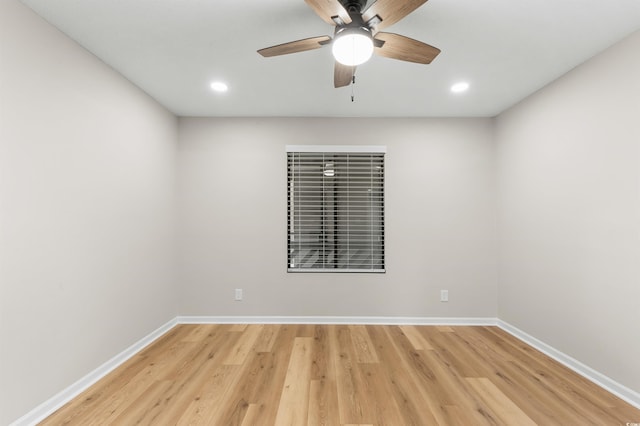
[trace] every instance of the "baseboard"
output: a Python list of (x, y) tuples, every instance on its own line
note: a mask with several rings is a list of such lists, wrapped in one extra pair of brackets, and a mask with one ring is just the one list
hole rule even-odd
[(180, 324), (329, 324), (349, 324), (358, 325), (365, 324), (380, 325), (474, 325), (478, 326), (497, 325), (498, 318), (441, 318), (419, 317), (371, 317), (349, 316), (179, 316), (176, 321)]
[(170, 330), (178, 323), (176, 317), (156, 330), (152, 332), (79, 380), (12, 423), (9, 426), (30, 426), (35, 425), (45, 419), (85, 390), (119, 366), (138, 353), (147, 346)]
[(533, 347), (577, 373), (591, 381), (604, 389), (617, 396), (639, 409), (640, 409), (640, 393), (634, 391), (586, 365), (536, 338), (502, 320), (497, 320), (497, 326), (520, 340)]

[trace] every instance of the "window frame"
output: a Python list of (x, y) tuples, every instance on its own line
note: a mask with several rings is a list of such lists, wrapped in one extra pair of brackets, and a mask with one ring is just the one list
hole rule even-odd
[[(353, 146), (339, 145), (286, 145), (287, 161), (287, 273), (386, 273), (385, 220), (385, 212), (386, 146), (357, 145)], [(340, 261), (334, 252), (334, 262), (315, 261), (312, 267), (304, 267), (299, 263), (292, 262), (296, 248), (312, 250), (313, 241), (304, 246), (294, 237), (301, 232), (294, 229), (296, 221), (292, 218), (295, 213), (295, 191), (298, 191), (297, 203), (301, 202), (298, 188), (292, 189), (295, 180), (292, 174), (294, 164), (291, 159), (297, 154), (322, 154), (323, 158), (318, 172), (324, 174), (318, 180), (323, 182), (321, 190), (308, 197), (322, 195), (322, 213), (308, 216), (312, 219), (322, 216), (321, 235), (318, 239), (324, 241), (329, 233), (334, 238), (333, 243), (336, 247), (341, 243), (335, 241), (350, 241), (357, 232), (348, 230), (356, 220), (352, 216), (347, 206), (347, 215), (342, 215), (343, 227), (346, 226), (347, 231), (327, 231), (327, 227), (324, 223), (325, 213), (328, 204), (325, 200), (326, 191), (324, 183), (326, 177), (334, 177), (327, 174), (326, 163), (323, 155), (343, 157), (349, 162), (349, 153), (356, 157), (371, 154), (371, 167), (368, 171), (372, 184), (368, 191), (377, 190), (381, 197), (375, 201), (379, 204), (374, 208), (374, 200), (370, 201), (368, 208), (372, 215), (368, 222), (371, 229), (367, 234), (369, 239), (363, 243), (371, 245), (371, 261), (359, 264), (351, 260), (356, 256), (347, 249), (346, 256), (343, 252), (340, 257), (347, 260)], [(337, 220), (336, 190), (334, 188), (333, 195), (334, 220)], [(357, 183), (357, 178), (347, 174), (347, 188), (352, 188), (352, 181)], [(350, 206), (354, 197), (348, 195), (342, 201), (343, 205)], [(324, 242), (321, 255), (326, 259)], [(373, 171), (374, 157), (377, 170)], [(379, 181), (373, 186), (374, 177)], [(374, 172), (381, 173), (375, 177)]]

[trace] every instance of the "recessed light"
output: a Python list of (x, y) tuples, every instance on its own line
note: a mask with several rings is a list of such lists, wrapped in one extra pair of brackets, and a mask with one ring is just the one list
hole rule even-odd
[(465, 92), (470, 88), (469, 83), (465, 82), (459, 82), (454, 84), (453, 84), (450, 89), (452, 93), (461, 93)]
[(212, 82), (210, 86), (212, 90), (222, 93), (228, 91), (228, 85), (222, 82)]

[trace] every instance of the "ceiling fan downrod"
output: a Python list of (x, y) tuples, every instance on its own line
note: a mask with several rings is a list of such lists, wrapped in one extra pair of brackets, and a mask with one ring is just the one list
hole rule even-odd
[(367, 2), (366, 0), (340, 0), (340, 2), (346, 10), (351, 16), (355, 14), (361, 14)]

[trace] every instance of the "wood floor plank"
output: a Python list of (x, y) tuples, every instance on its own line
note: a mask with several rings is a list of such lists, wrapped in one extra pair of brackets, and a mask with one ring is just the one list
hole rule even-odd
[[(125, 410), (121, 414), (117, 416), (113, 422), (115, 424), (132, 425), (160, 423), (160, 419), (163, 414), (161, 407), (161, 402), (165, 394), (172, 384), (170, 381), (159, 381), (153, 383), (142, 395), (135, 400), (131, 402)], [(98, 419), (102, 424), (108, 422), (108, 418), (103, 421)]]
[(448, 331), (442, 332), (437, 329), (428, 327), (421, 327), (420, 332), (425, 335), (432, 345), (433, 350), (437, 351), (451, 366), (461, 377), (481, 377), (485, 376), (485, 362), (476, 362), (477, 357), (473, 356), (468, 352), (463, 340), (453, 331)]
[(349, 327), (352, 342), (357, 362), (360, 363), (375, 363), (379, 362), (374, 346), (364, 325), (355, 325)]
[(322, 380), (335, 381), (335, 365), (332, 356), (332, 348), (329, 336), (330, 334), (335, 335), (335, 326), (329, 325), (327, 326), (316, 326), (314, 333), (314, 351), (311, 375), (312, 380)]
[(503, 424), (513, 423), (519, 426), (536, 426), (536, 423), (530, 418), (509, 398), (503, 393), (487, 378), (467, 378), (466, 380), (477, 393), (482, 400), (497, 414)]
[(383, 366), (379, 363), (363, 363), (358, 366), (361, 372), (365, 385), (365, 391), (374, 396), (374, 402), (385, 401), (385, 404), (377, 403), (373, 403), (371, 407), (371, 418), (376, 421), (373, 423), (380, 426), (396, 426), (404, 416), (395, 399), (392, 389), (394, 389), (389, 377), (385, 374)]
[[(255, 405), (254, 409), (261, 413), (260, 420), (264, 425), (273, 424), (277, 411), (280, 392), (273, 392), (273, 388), (283, 388), (290, 359), (290, 355), (298, 330), (298, 326), (282, 328), (286, 333), (280, 334), (281, 327), (274, 327), (277, 331), (272, 338), (279, 349), (276, 353), (258, 351), (255, 346), (249, 351), (240, 371), (239, 381), (228, 394), (224, 407), (219, 412), (219, 416), (213, 420), (211, 424), (237, 425), (244, 421), (250, 405)], [(265, 328), (259, 325), (252, 325), (245, 330), (245, 334), (251, 332), (250, 328)], [(255, 344), (260, 344), (259, 337)]]
[(336, 326), (330, 336), (331, 340), (332, 356), (335, 367), (340, 421), (343, 424), (365, 424), (370, 423), (372, 412), (370, 396), (364, 388), (360, 370), (357, 367), (357, 359), (354, 349), (350, 328), (347, 326)]
[[(207, 333), (201, 333), (201, 340), (194, 342), (181, 342), (182, 345), (189, 345), (190, 350), (184, 350), (173, 359), (169, 360), (162, 359), (161, 352), (154, 354), (154, 358), (157, 358), (161, 364), (167, 362), (167, 366), (162, 369), (163, 373), (163, 377), (169, 380), (177, 380), (184, 377), (193, 372), (193, 369), (199, 367), (199, 360), (210, 360), (214, 358), (219, 359), (227, 351), (230, 346), (233, 346), (240, 336), (238, 333), (229, 333), (230, 325), (214, 325), (208, 324), (204, 326)], [(185, 328), (199, 328), (199, 325), (191, 325)]]
[(249, 404), (245, 416), (242, 421), (241, 426), (257, 426), (261, 424), (261, 420), (262, 412), (260, 404)]
[(178, 325), (41, 423), (45, 425), (116, 425), (147, 424), (270, 426), (277, 424), (292, 425), (478, 425), (621, 425), (640, 422), (640, 411), (497, 327), (445, 327), (381, 325), (253, 325), (210, 324), (206, 325)]
[(254, 348), (255, 352), (268, 352), (272, 351), (275, 342), (281, 325), (272, 325), (267, 327), (263, 327), (261, 333), (257, 339)]
[(295, 337), (284, 385), (281, 392), (281, 397), (276, 418), (275, 425), (288, 425), (293, 426), (307, 423), (308, 416), (309, 397), (313, 339), (309, 337)]
[(447, 424), (440, 412), (438, 401), (431, 399), (416, 380), (414, 376), (415, 372), (410, 370), (393, 338), (387, 326), (367, 326), (369, 333), (376, 346), (380, 361), (384, 367), (385, 381), (390, 388), (393, 400), (399, 409), (402, 419), (402, 424), (413, 425), (427, 424), (432, 425), (443, 425)]
[(236, 425), (242, 423), (250, 404), (256, 405), (256, 409), (263, 411), (264, 405), (260, 404), (260, 394), (264, 392), (269, 392), (271, 387), (268, 385), (265, 386), (265, 382), (271, 379), (269, 365), (271, 358), (269, 353), (263, 352), (253, 352), (247, 360), (241, 367), (239, 371), (239, 380), (228, 393), (224, 406), (220, 411), (220, 415), (215, 420), (215, 424)]
[(199, 343), (197, 350), (193, 350), (190, 356), (182, 359), (178, 369), (179, 372), (171, 376), (173, 381), (162, 402), (163, 420), (170, 424), (176, 424), (194, 400), (199, 399), (206, 390), (211, 378), (220, 367), (232, 348), (236, 347), (237, 342), (240, 337), (237, 333), (229, 332), (229, 326), (216, 326)]
[(314, 337), (316, 325), (312, 324), (297, 324), (296, 327), (296, 337)]
[(339, 410), (335, 369), (329, 339), (329, 329), (335, 326), (316, 326), (314, 330), (313, 356), (312, 360), (309, 408), (307, 424), (309, 426), (334, 425), (339, 423)]
[(263, 357), (264, 367), (261, 371), (261, 374), (246, 385), (244, 383), (238, 387), (247, 389), (246, 401), (259, 405), (261, 412), (260, 421), (260, 425), (270, 426), (274, 424), (279, 406), (281, 395), (289, 365), (292, 350), (297, 331), (297, 327), (289, 325), (282, 325), (278, 330), (274, 345), (274, 350), (270, 352), (266, 352)]
[[(310, 426), (317, 426), (324, 425), (339, 424), (337, 390), (335, 383), (324, 379), (318, 380), (311, 380), (310, 385), (308, 414), (306, 425)], [(332, 394), (336, 398), (331, 398)]]
[(500, 424), (499, 417), (492, 407), (485, 403), (483, 399), (466, 384), (465, 378), (458, 373), (453, 365), (448, 361), (446, 353), (442, 353), (437, 351), (428, 351), (423, 356), (426, 363), (432, 370), (448, 401), (447, 405), (454, 405), (460, 408), (458, 414), (464, 416), (466, 424)]
[(388, 336), (396, 358), (391, 358), (387, 361), (401, 366), (401, 370), (395, 375), (396, 380), (401, 377), (402, 371), (410, 371), (411, 375), (407, 379), (416, 390), (414, 392), (422, 398), (430, 408), (430, 411), (437, 420), (439, 424), (447, 424), (449, 423), (442, 408), (448, 405), (452, 405), (456, 404), (456, 400), (450, 395), (448, 390), (438, 378), (424, 356), (426, 352), (421, 353), (415, 350), (406, 336), (399, 327), (388, 327), (384, 330)]
[(418, 330), (418, 328), (412, 325), (402, 326), (399, 327), (405, 335), (409, 340), (415, 350), (432, 350), (433, 348), (429, 342), (425, 338)]
[(177, 425), (201, 425), (214, 424), (213, 421), (219, 417), (228, 393), (232, 390), (238, 379), (239, 366), (231, 365), (221, 365), (210, 374), (206, 379), (207, 384), (206, 388), (196, 394), (190, 403), (177, 419)]
[[(549, 387), (541, 379), (548, 373), (542, 372), (540, 376), (532, 370), (516, 361), (517, 355), (506, 346), (504, 350), (511, 354), (509, 361), (502, 361), (506, 356), (498, 354), (499, 348), (503, 348), (503, 343), (499, 340), (493, 341), (489, 330), (481, 329), (471, 330), (488, 344), (496, 347), (487, 358), (490, 371), (486, 375), (506, 393), (511, 395), (512, 399), (527, 412), (530, 417), (540, 424), (559, 425), (578, 423), (587, 425), (594, 423), (575, 405), (566, 403), (557, 394), (555, 390)], [(493, 354), (499, 355), (494, 359)], [(526, 362), (533, 362), (532, 358)]]
[(233, 332), (240, 332), (240, 333), (244, 332), (249, 325), (250, 324), (235, 324), (230, 327), (230, 331)]
[[(557, 400), (553, 398), (547, 398), (544, 393), (536, 393), (536, 387), (530, 388), (528, 384), (530, 377), (526, 377), (511, 369), (511, 361), (504, 362), (500, 359), (494, 359), (489, 356), (482, 359), (466, 337), (467, 331), (459, 329), (454, 333), (448, 333), (443, 344), (464, 363), (462, 367), (456, 364), (456, 368), (461, 368), (464, 377), (488, 377), (505, 393), (511, 395), (515, 403), (525, 411), (536, 423), (547, 426), (570, 424), (571, 417), (564, 416), (565, 408), (558, 404)], [(473, 371), (469, 375), (468, 371)]]
[(224, 362), (225, 365), (242, 365), (245, 361), (249, 353), (252, 351), (257, 339), (261, 335), (264, 325), (251, 325), (245, 328), (236, 344), (230, 351)]
[(182, 342), (200, 342), (207, 338), (208, 335), (215, 330), (221, 328), (217, 325), (213, 324), (205, 324), (205, 325), (187, 328), (185, 331), (189, 330), (181, 339)]

